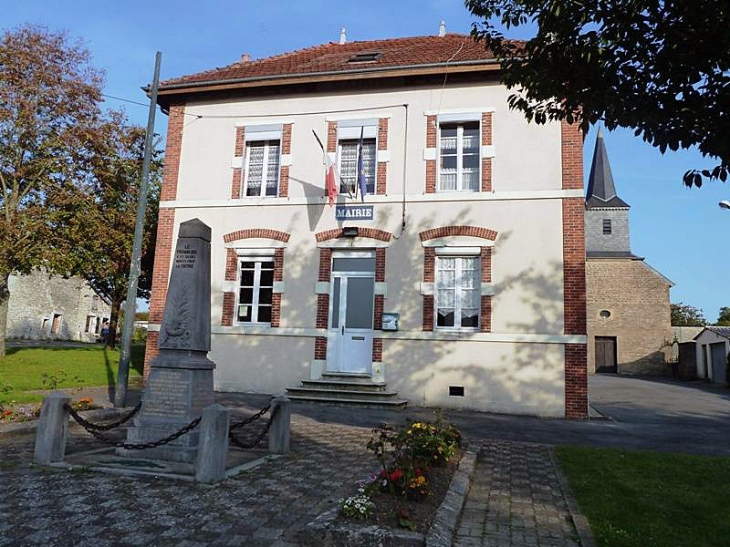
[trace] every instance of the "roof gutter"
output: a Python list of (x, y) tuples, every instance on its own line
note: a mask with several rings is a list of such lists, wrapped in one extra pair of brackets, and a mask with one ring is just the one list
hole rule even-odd
[[(288, 80), (312, 77), (360, 74), (373, 74), (381, 72), (432, 68), (475, 65), (495, 65), (500, 62), (496, 59), (486, 59), (484, 60), (475, 60), (441, 63), (419, 64), (404, 65), (370, 68), (366, 70), (362, 69), (312, 72), (280, 75), (258, 76), (243, 78), (208, 80), (200, 82), (183, 83), (168, 85), (160, 85), (159, 92), (204, 87), (224, 84), (231, 85), (253, 82), (279, 80)], [(143, 90), (148, 91), (148, 86)]]

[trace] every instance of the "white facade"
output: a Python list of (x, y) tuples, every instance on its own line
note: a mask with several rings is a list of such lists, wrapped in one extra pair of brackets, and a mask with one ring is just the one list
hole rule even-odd
[(730, 352), (730, 340), (727, 335), (718, 334), (710, 327), (705, 329), (695, 337), (697, 348), (696, 354), (697, 360), (697, 374), (698, 378), (704, 378), (709, 380), (714, 383), (718, 383), (723, 384), (727, 382), (726, 372), (728, 355)]
[[(294, 95), (187, 102), (175, 199), (160, 202), (161, 211), (174, 211), (173, 243), (180, 223), (197, 218), (212, 227), (212, 360), (216, 362), (215, 385), (221, 391), (278, 393), (327, 371), (346, 371), (332, 357), (337, 329), (333, 327), (334, 277), (321, 280), (321, 249), (363, 257), (385, 248), (384, 281), (376, 279), (372, 294), (384, 297), (383, 312), (399, 313), (400, 323), (397, 333), (371, 329), (361, 338), (382, 340), (382, 356), (368, 358), (363, 371), (413, 404), (561, 417), (566, 414), (565, 344), (585, 344), (585, 334), (565, 334), (563, 206), (568, 198), (583, 200), (582, 189), (564, 190), (560, 122), (537, 127), (507, 107), (508, 92), (502, 85), (486, 83)], [(377, 150), (377, 162), (387, 164), (386, 192), (365, 197), (365, 204), (374, 206), (374, 220), (337, 222), (325, 195), (325, 160), (313, 133), (313, 129), (327, 147), (328, 125), (335, 121), (341, 127), (387, 118), (387, 148)], [(438, 159), (440, 146), (428, 142), (429, 120), (439, 124), (477, 121), (482, 131), (484, 113), (491, 114), (491, 144), (479, 146), (480, 160), (491, 159), (491, 191), (426, 192), (427, 162)], [(477, 295), (492, 297), (487, 318), (483, 302), (477, 328), (424, 328), (425, 300), (442, 289), (437, 280), (426, 280), (424, 256), (434, 251), (437, 270), (442, 256), (480, 256), (480, 249), (490, 250), (490, 271), (476, 281)], [(237, 127), (256, 129), (291, 124), (291, 150), (280, 157), (280, 167), (289, 167), (288, 197), (231, 197), (233, 170), (247, 166), (246, 156), (235, 155)], [(273, 282), (273, 293), (281, 295), (279, 326), (226, 323), (225, 293), (236, 293), (236, 314), (241, 301), (241, 262), (272, 254), (283, 248), (283, 278)], [(388, 232), (387, 242), (373, 237), (334, 238), (318, 241), (316, 234), (352, 226)], [(444, 227), (473, 227), (495, 232), (493, 239), (462, 233), (423, 240), (423, 232)], [(266, 237), (225, 240), (225, 236), (244, 230), (273, 230), (288, 234), (288, 241)], [(326, 328), (316, 320), (320, 295), (329, 295)], [(238, 256), (236, 280), (226, 278), (231, 249)], [(327, 359), (318, 354), (316, 338), (327, 338)], [(339, 193), (336, 204), (361, 204)], [(463, 388), (463, 396), (449, 395), (452, 387)], [(150, 332), (160, 328), (150, 316)]]

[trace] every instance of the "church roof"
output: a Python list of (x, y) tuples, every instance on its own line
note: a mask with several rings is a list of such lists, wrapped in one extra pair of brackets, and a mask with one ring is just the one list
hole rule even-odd
[(629, 208), (628, 204), (617, 196), (605, 145), (602, 130), (599, 126), (589, 178), (586, 201), (587, 208)]

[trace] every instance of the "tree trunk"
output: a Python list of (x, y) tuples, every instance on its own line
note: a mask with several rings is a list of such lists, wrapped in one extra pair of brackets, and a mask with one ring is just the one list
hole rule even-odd
[(0, 358), (5, 357), (6, 351), (5, 343), (7, 323), (8, 306), (10, 297), (9, 286), (9, 273), (0, 273)]
[(121, 303), (121, 302), (113, 298), (111, 305), (110, 317), (109, 326), (109, 332), (106, 339), (106, 347), (109, 349), (115, 349), (116, 345), (117, 333), (117, 328)]

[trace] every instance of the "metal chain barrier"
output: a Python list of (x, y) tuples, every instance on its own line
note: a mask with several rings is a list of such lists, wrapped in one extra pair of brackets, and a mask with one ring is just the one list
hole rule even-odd
[(266, 425), (253, 442), (244, 442), (235, 437), (233, 430), (256, 421), (264, 415), (271, 407), (271, 401), (267, 406), (257, 413), (243, 421), (235, 423), (229, 427), (229, 440), (231, 444), (245, 450), (254, 448), (256, 446), (261, 442), (268, 432), (279, 409), (278, 405), (271, 414)]
[(269, 411), (271, 406), (271, 400), (267, 405), (258, 412), (251, 416), (241, 421), (233, 423), (229, 427), (229, 431), (237, 429), (249, 424), (257, 420), (262, 417), (265, 413)]
[[(117, 441), (102, 433), (102, 431), (109, 431), (122, 425), (131, 419), (140, 409), (142, 405), (141, 400), (129, 414), (116, 422), (108, 424), (95, 424), (86, 420), (67, 403), (64, 407), (74, 420), (93, 436), (106, 444), (129, 450), (141, 450), (158, 447), (167, 444), (191, 431), (197, 427), (203, 418), (199, 417), (177, 431), (159, 440), (140, 443), (130, 443), (123, 441)], [(267, 405), (255, 414), (243, 420), (234, 423), (229, 426), (229, 439), (232, 444), (243, 449), (252, 449), (261, 442), (268, 432), (279, 409), (278, 405), (272, 413), (266, 425), (253, 442), (246, 443), (235, 437), (233, 430), (239, 429), (256, 421), (269, 411), (271, 407), (271, 400)]]
[[(150, 441), (142, 443), (130, 443), (123, 441), (117, 441), (102, 433), (98, 424), (94, 424), (87, 421), (68, 405), (65, 405), (65, 409), (68, 410), (73, 419), (89, 433), (100, 441), (118, 448), (123, 448), (129, 450), (140, 450), (158, 447), (167, 444), (191, 431), (197, 427), (202, 419), (202, 417), (198, 417), (182, 428), (164, 438), (154, 441)], [(124, 420), (127, 421), (131, 416)]]
[(141, 400), (129, 413), (117, 421), (115, 422), (103, 424), (96, 424), (88, 421), (84, 418), (70, 405), (65, 405), (66, 409), (74, 419), (78, 423), (88, 431), (92, 429), (99, 431), (108, 431), (116, 428), (124, 424), (137, 414), (141, 408), (142, 404)]

